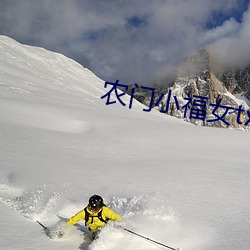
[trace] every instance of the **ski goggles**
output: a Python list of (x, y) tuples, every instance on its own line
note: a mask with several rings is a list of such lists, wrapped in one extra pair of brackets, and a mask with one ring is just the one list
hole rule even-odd
[(100, 210), (102, 208), (100, 208), (96, 206), (90, 205), (89, 207), (91, 211), (96, 212)]

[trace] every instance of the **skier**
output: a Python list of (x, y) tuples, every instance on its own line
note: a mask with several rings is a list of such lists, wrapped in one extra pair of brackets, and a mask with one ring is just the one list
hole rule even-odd
[(110, 208), (106, 207), (101, 196), (97, 195), (94, 195), (89, 198), (89, 203), (86, 207), (70, 218), (67, 222), (67, 224), (71, 225), (75, 224), (81, 220), (85, 220), (85, 224), (89, 229), (92, 233), (92, 238), (94, 239), (97, 235), (101, 228), (105, 226), (105, 225), (109, 220), (121, 222), (121, 217), (112, 210)]

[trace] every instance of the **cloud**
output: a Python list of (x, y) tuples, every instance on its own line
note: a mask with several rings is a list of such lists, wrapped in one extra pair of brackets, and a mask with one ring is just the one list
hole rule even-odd
[(203, 44), (210, 44), (214, 42), (218, 41), (226, 37), (230, 36), (238, 31), (240, 27), (240, 25), (233, 17), (228, 20), (225, 20), (223, 24), (222, 25), (212, 29), (204, 31), (204, 33), (202, 37), (201, 35), (200, 43)]
[[(226, 67), (244, 67), (250, 64), (250, 58), (249, 54), (250, 48), (250, 9), (243, 14), (242, 22), (237, 24), (238, 27), (220, 39), (215, 40), (214, 42), (210, 44), (210, 51), (212, 52), (213, 56), (217, 63)], [(226, 24), (219, 28), (223, 30), (227, 29)]]
[[(242, 44), (245, 38), (250, 38), (247, 23), (248, 18), (246, 12), (241, 24), (232, 14), (239, 9), (239, 1), (235, 0), (199, 0), (154, 0), (132, 0), (128, 1), (118, 0), (74, 0), (70, 1), (64, 0), (51, 0), (37, 1), (29, 0), (15, 1), (1, 0), (0, 5), (0, 33), (10, 36), (22, 42), (41, 46), (51, 50), (60, 52), (78, 61), (105, 80), (112, 81), (118, 79), (123, 83), (128, 84), (139, 83), (143, 85), (148, 85), (158, 81), (164, 81), (172, 68), (184, 58), (199, 49), (212, 44), (214, 51), (220, 52), (223, 46), (234, 47), (240, 38)], [(221, 24), (216, 25), (216, 19), (213, 29), (208, 30), (206, 26), (215, 17), (214, 13), (221, 14), (228, 18)], [(232, 34), (238, 34), (236, 39)], [(242, 47), (247, 49), (247, 43)]]

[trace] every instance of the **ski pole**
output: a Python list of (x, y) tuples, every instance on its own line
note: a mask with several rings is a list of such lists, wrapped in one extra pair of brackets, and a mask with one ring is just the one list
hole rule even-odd
[(144, 236), (130, 230), (125, 228), (121, 228), (124, 230), (130, 233), (145, 239), (152, 242), (167, 248), (173, 250), (181, 250), (178, 248), (174, 248), (166, 245), (162, 243), (156, 241)]
[(43, 230), (48, 230), (48, 228), (42, 224), (42, 223), (37, 220), (37, 223), (43, 227), (45, 229)]

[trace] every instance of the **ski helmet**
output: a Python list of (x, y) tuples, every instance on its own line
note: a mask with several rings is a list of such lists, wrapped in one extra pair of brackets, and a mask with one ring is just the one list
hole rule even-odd
[(94, 210), (98, 210), (103, 207), (104, 204), (103, 201), (102, 197), (98, 195), (95, 195), (91, 196), (89, 200), (89, 204), (90, 208)]

